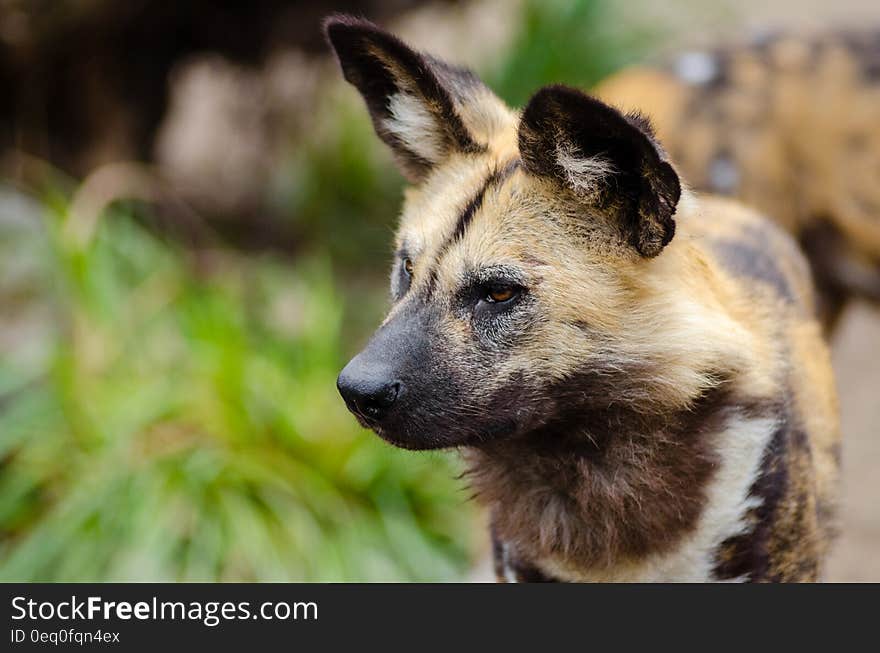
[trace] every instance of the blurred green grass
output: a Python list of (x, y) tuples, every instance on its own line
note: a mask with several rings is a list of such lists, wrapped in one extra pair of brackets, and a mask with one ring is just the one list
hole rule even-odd
[[(304, 242), (295, 259), (239, 253), (229, 245), (195, 251), (156, 235), (134, 205), (116, 201), (101, 217), (92, 238), (73, 237), (70, 195), (55, 188), (42, 194), (37, 228), (11, 229), (2, 221), (0, 307), (21, 332), (0, 358), (0, 581), (187, 580), (426, 581), (462, 578), (485, 535), (474, 531), (474, 512), (458, 479), (458, 460), (448, 454), (410, 454), (393, 449), (358, 427), (336, 394), (335, 375), (378, 320), (384, 307), (384, 275), (402, 183), (375, 137), (360, 100), (337, 84), (320, 99), (315, 125), (292, 144), (269, 189), (268, 203), (295, 222)], [(626, 28), (608, 3), (595, 0), (531, 2), (523, 3), (522, 26), (509, 53), (483, 72), (502, 97), (517, 105), (542, 83), (563, 82), (589, 86), (619, 66), (645, 55), (654, 37), (643, 29)]]
[(2, 365), (3, 410), (0, 414), (0, 505), (2, 580), (399, 580), (452, 578), (466, 566), (469, 523), (450, 458), (410, 456), (367, 436), (339, 406), (334, 379), (343, 362), (339, 337), (344, 311), (325, 257), (316, 255), (293, 268), (269, 257), (247, 259), (228, 251), (212, 252), (213, 260), (196, 262), (186, 252), (151, 235), (122, 207), (106, 213), (93, 240), (80, 247), (64, 227), (71, 218), (60, 205), (44, 221), (51, 244), (42, 301), (51, 303), (55, 319), (44, 366), (28, 370)]
[(521, 25), (508, 54), (492, 69), (481, 71), (490, 87), (511, 106), (522, 106), (542, 84), (561, 83), (588, 89), (619, 68), (644, 59), (667, 34), (661, 25), (634, 21), (626, 12), (638, 13), (638, 4), (590, 0), (532, 0), (523, 3)]

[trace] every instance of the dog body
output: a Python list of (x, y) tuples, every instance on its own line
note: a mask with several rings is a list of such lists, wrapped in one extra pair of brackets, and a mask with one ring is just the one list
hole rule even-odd
[[(733, 203), (705, 197), (678, 212), (676, 237), (653, 264), (669, 257), (650, 284), (662, 292), (650, 308), (633, 304), (630, 310), (665, 312), (678, 304), (682, 314), (645, 316), (657, 326), (646, 334), (646, 348), (663, 347), (671, 356), (663, 372), (643, 370), (653, 376), (669, 374), (664, 386), (686, 388), (696, 368), (675, 369), (674, 359), (687, 360), (702, 347), (717, 379), (693, 384), (683, 406), (648, 415), (603, 403), (557, 434), (555, 425), (527, 439), (500, 440), (466, 451), (475, 491), (491, 508), (497, 577), (504, 580), (653, 581), (700, 581), (723, 580), (778, 581), (815, 580), (832, 537), (839, 449), (834, 392), (827, 354), (814, 321), (809, 272), (790, 239), (761, 217)], [(586, 376), (570, 378), (555, 392), (569, 399), (582, 392), (611, 405), (626, 385)], [(632, 384), (657, 381), (631, 378)], [(646, 399), (666, 403), (659, 394)]]
[(421, 54), (367, 22), (337, 16), (325, 26), (346, 78), (363, 94), (379, 136), (388, 143), (413, 186), (406, 194), (391, 281), (393, 307), (373, 338), (339, 375), (339, 390), (358, 419), (394, 445), (414, 449), (459, 447), (468, 462), (468, 477), (478, 499), (490, 509), (498, 580), (815, 580), (832, 536), (838, 455), (836, 403), (828, 355), (821, 337), (808, 267), (789, 237), (765, 219), (729, 200), (698, 196), (685, 189), (647, 121), (637, 114), (626, 115), (574, 89), (556, 86), (540, 89), (520, 114), (509, 109), (472, 74)]
[(683, 54), (665, 68), (628, 68), (604, 81), (595, 91), (602, 99), (622, 108), (638, 108), (649, 115), (672, 158), (694, 188), (738, 198), (776, 220), (802, 244), (810, 263), (819, 292), (821, 318), (827, 328), (832, 327), (849, 297), (856, 296), (880, 304), (880, 32), (823, 35), (806, 38), (783, 35), (770, 36), (739, 47)]

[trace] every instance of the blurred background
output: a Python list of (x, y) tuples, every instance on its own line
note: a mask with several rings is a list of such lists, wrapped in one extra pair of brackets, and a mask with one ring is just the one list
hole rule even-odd
[[(548, 0), (255, 2), (66, 0), (0, 0), (0, 403), (0, 581), (380, 581), (490, 580), (484, 518), (470, 501), (454, 454), (402, 453), (359, 428), (336, 395), (335, 375), (377, 324), (387, 306), (386, 275), (402, 181), (373, 131), (359, 96), (344, 83), (319, 34), (320, 18), (334, 10), (366, 15), (423, 49), (476, 69), (506, 101), (519, 105), (542, 83), (563, 82), (588, 87), (622, 66), (769, 29), (880, 24), (880, 6), (875, 0), (827, 2)], [(843, 534), (830, 567), (829, 580), (880, 580), (880, 515), (876, 474), (880, 461), (880, 375), (874, 354), (880, 345), (880, 314), (864, 305), (848, 311), (833, 343), (845, 429)]]

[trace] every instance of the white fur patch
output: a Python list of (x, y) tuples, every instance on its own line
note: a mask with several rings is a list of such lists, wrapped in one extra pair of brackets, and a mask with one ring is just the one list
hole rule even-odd
[(596, 191), (607, 177), (615, 173), (615, 166), (606, 158), (601, 156), (587, 157), (579, 156), (576, 149), (570, 145), (561, 143), (557, 146), (556, 155), (557, 162), (565, 172), (568, 185), (578, 193), (588, 194)]
[(431, 163), (436, 163), (442, 160), (445, 150), (444, 135), (435, 117), (425, 105), (423, 101), (409, 94), (403, 93), (394, 94), (389, 100), (388, 107), (391, 116), (383, 121), (383, 125), (389, 132), (397, 137), (406, 148), (421, 158)]
[(725, 430), (715, 434), (717, 451), (721, 462), (707, 488), (707, 503), (694, 531), (682, 541), (674, 551), (666, 554), (654, 556), (636, 564), (602, 570), (597, 573), (579, 574), (560, 565), (541, 563), (546, 571), (561, 578), (579, 581), (622, 582), (701, 582), (714, 580), (715, 555), (720, 544), (729, 538), (744, 533), (748, 527), (744, 519), (748, 510), (759, 505), (759, 501), (748, 494), (759, 474), (763, 454), (778, 423), (775, 418), (751, 418), (735, 415), (728, 420)]
[(510, 564), (509, 548), (508, 545), (503, 543), (501, 546), (502, 550), (502, 567), (505, 580), (508, 583), (518, 583), (518, 579)]
[(675, 64), (675, 71), (679, 78), (690, 84), (697, 85), (701, 85), (709, 83), (718, 75), (719, 69), (718, 63), (715, 56), (709, 53), (696, 51), (682, 54), (677, 60)]

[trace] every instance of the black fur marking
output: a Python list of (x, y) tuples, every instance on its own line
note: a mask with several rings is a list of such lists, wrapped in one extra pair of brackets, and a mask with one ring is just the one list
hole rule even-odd
[(747, 519), (752, 524), (751, 531), (726, 539), (720, 547), (719, 558), (714, 569), (714, 576), (719, 580), (745, 578), (753, 582), (778, 580), (771, 577), (771, 563), (769, 547), (773, 517), (779, 503), (785, 495), (789, 481), (785, 454), (791, 426), (787, 419), (777, 427), (763, 455), (760, 475), (750, 489), (749, 496), (757, 498), (761, 501), (760, 505), (750, 510)]
[(510, 548), (501, 541), (493, 526), (490, 527), (493, 557), (493, 566), (496, 578), (500, 582), (508, 582), (508, 572), (512, 573), (517, 582), (524, 583), (544, 583), (565, 582), (546, 574), (531, 563), (524, 560), (511, 552)]
[[(451, 239), (452, 243), (462, 239), (467, 228), (477, 210), (482, 206), (483, 199), (488, 186), (493, 182), (495, 172), (485, 182), (472, 199), (468, 203), (460, 215)], [(449, 243), (445, 243), (442, 251), (448, 249)]]
[(556, 583), (562, 581), (548, 575), (529, 562), (516, 558), (512, 558), (509, 564), (518, 582), (523, 583)]
[(441, 60), (429, 54), (422, 54), (423, 58), (427, 61), (443, 86), (457, 99), (462, 100), (469, 94), (485, 86), (477, 75), (467, 68), (456, 66)]
[(505, 570), (504, 547), (495, 530), (494, 526), (490, 524), (490, 534), (492, 550), (493, 569), (495, 574), (496, 579), (500, 582), (505, 579)]
[(520, 165), (520, 161), (516, 158), (500, 169), (496, 169), (486, 180), (474, 197), (470, 200), (460, 216), (450, 241), (445, 244), (442, 251), (446, 251), (451, 243), (459, 241), (463, 238), (467, 228), (473, 218), (475, 213), (481, 207), (486, 192), (489, 187), (500, 185), (511, 176)]
[(651, 122), (649, 117), (640, 111), (632, 111), (625, 114), (624, 116), (627, 121), (648, 136), (652, 138), (656, 138), (656, 132), (652, 123)]
[(431, 297), (436, 286), (437, 274), (437, 269), (446, 253), (452, 245), (462, 240), (475, 215), (481, 207), (486, 193), (490, 187), (498, 186), (508, 179), (519, 167), (521, 161), (514, 159), (502, 168), (494, 170), (487, 178), (477, 192), (465, 206), (450, 237), (440, 246), (435, 261), (435, 265), (428, 273), (427, 281), (424, 286), (423, 296), (426, 300)]
[(728, 271), (737, 276), (747, 277), (771, 286), (780, 297), (792, 304), (796, 303), (796, 298), (783, 271), (779, 268), (776, 262), (769, 254), (766, 248), (757, 243), (745, 242), (733, 240), (716, 240), (711, 242), (713, 249), (719, 257), (721, 263)]
[(615, 169), (599, 195), (598, 204), (619, 221), (624, 238), (644, 257), (656, 256), (674, 235), (675, 225), (673, 218), (681, 192), (678, 176), (666, 159), (662, 149), (652, 136), (653, 131), (645, 117), (637, 114), (627, 116), (596, 99), (566, 86), (549, 86), (538, 91), (528, 103), (522, 114), (519, 133), (519, 148), (525, 169), (534, 175), (552, 178), (570, 189), (569, 172), (559, 163), (559, 152), (569, 150), (581, 158), (600, 157), (609, 160)]
[[(787, 582), (801, 580), (815, 580), (818, 570), (813, 541), (808, 541), (810, 530), (809, 525), (823, 509), (821, 505), (811, 507), (805, 475), (812, 459), (811, 445), (807, 433), (797, 421), (790, 405), (790, 390), (775, 410), (779, 418), (777, 427), (763, 454), (759, 475), (749, 490), (749, 496), (759, 500), (759, 504), (746, 512), (745, 520), (750, 526), (749, 530), (722, 543), (716, 553), (715, 577), (720, 580), (743, 578), (752, 582)], [(787, 556), (780, 553), (800, 551), (806, 555)]]
[(426, 303), (431, 299), (435, 290), (437, 282), (437, 266), (433, 266), (427, 273), (427, 279), (420, 295), (423, 301)]

